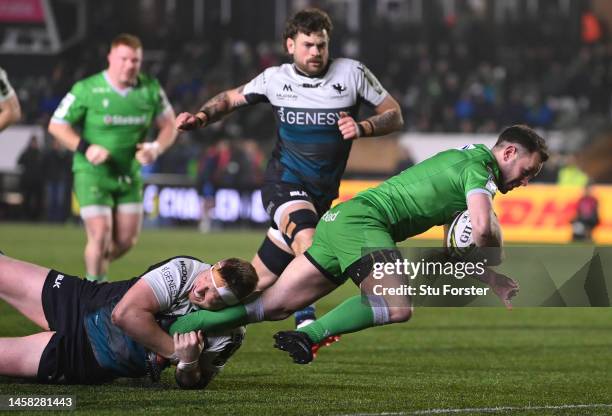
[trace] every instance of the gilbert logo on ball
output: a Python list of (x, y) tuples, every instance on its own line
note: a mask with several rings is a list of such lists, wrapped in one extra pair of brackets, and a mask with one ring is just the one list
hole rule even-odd
[(473, 239), (472, 232), (472, 226), (468, 211), (466, 210), (455, 217), (450, 226), (446, 241), (446, 246), (453, 257), (463, 257), (470, 253), (476, 246)]

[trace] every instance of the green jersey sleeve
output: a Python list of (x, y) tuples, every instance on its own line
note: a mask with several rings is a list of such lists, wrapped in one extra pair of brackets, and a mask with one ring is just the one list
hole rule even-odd
[(477, 193), (483, 193), (494, 197), (497, 191), (497, 186), (495, 183), (494, 175), (483, 161), (475, 161), (464, 168), (462, 175), (463, 182), (465, 185), (464, 190), (466, 199), (470, 194)]
[(87, 112), (86, 100), (87, 96), (84, 89), (82, 82), (77, 82), (72, 88), (70, 92), (66, 94), (53, 114), (52, 119), (59, 122), (66, 122), (70, 124), (77, 124), (83, 120)]
[(167, 111), (172, 109), (171, 105), (164, 91), (159, 84), (157, 84), (158, 90), (158, 94), (157, 105), (156, 105), (154, 117), (156, 118), (158, 117)]

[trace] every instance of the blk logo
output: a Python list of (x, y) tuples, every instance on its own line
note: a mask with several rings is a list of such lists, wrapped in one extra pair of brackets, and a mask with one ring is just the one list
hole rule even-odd
[(63, 275), (59, 274), (56, 278), (54, 282), (53, 288), (60, 288), (62, 281), (64, 277)]
[(285, 84), (284, 83), (283, 91), (291, 91), (292, 93), (292, 89), (291, 85)]
[(338, 94), (342, 94), (347, 88), (339, 83), (335, 84), (331, 85)]

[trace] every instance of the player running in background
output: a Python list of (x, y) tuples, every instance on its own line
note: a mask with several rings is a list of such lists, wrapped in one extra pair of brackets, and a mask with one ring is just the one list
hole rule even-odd
[(44, 330), (28, 337), (0, 338), (0, 375), (29, 378), (45, 383), (66, 383), (93, 384), (105, 382), (120, 377), (141, 377), (149, 373), (154, 379), (159, 377), (157, 361), (148, 361), (154, 350), (179, 362), (176, 374), (178, 385), (188, 388), (204, 387), (220, 370), (228, 359), (241, 344), (244, 337), (244, 327), (216, 333), (175, 335), (173, 340), (157, 323), (203, 308), (213, 310), (235, 304), (253, 291), (257, 282), (256, 272), (250, 263), (237, 259), (227, 259), (211, 265), (187, 256), (175, 257), (151, 266), (143, 275), (130, 280), (98, 284), (22, 261), (16, 260), (0, 254), (0, 297)]
[(7, 75), (3, 68), (0, 67), (0, 132), (10, 125), (20, 120), (21, 116), (21, 108), (16, 94), (8, 80)]
[[(499, 226), (493, 211), (492, 199), (498, 190), (503, 193), (526, 184), (538, 174), (548, 155), (545, 141), (529, 127), (519, 125), (504, 129), (491, 151), (483, 145), (469, 145), (460, 150), (443, 151), (347, 201), (336, 206), (324, 214), (317, 227), (313, 244), (303, 255), (296, 257), (275, 283), (253, 302), (216, 312), (199, 311), (181, 318), (171, 327), (171, 332), (228, 328), (259, 321), (285, 319), (292, 312), (326, 295), (351, 278), (365, 296), (354, 296), (314, 322), (295, 331), (282, 331), (275, 335), (276, 347), (289, 352), (295, 362), (303, 364), (312, 361), (312, 346), (328, 336), (358, 331), (373, 326), (408, 321), (413, 313), (409, 296), (374, 295), (373, 285), (396, 288), (403, 280), (401, 275), (388, 274), (380, 280), (373, 277), (373, 263), (393, 262), (400, 257), (395, 243), (421, 233), (436, 225), (447, 224), (457, 213), (469, 209), (474, 241), (478, 247), (501, 247), (501, 238), (495, 231)], [(491, 274), (492, 279), (486, 281), (505, 304), (518, 288), (510, 278), (496, 279), (500, 275)], [(370, 252), (364, 255), (363, 251), (370, 248)]]
[[(306, 9), (295, 14), (287, 23), (283, 37), (286, 51), (292, 56), (292, 63), (269, 68), (246, 84), (219, 94), (202, 105), (197, 114), (180, 113), (175, 123), (179, 130), (190, 130), (208, 126), (238, 108), (263, 102), (272, 104), (278, 127), (278, 141), (268, 164), (262, 189), (262, 202), (271, 218), (271, 226), (253, 261), (260, 278), (258, 292), (273, 284), (292, 260), (310, 247), (317, 222), (338, 195), (339, 184), (346, 165), (353, 139), (385, 135), (403, 128), (403, 121), (399, 104), (391, 97), (365, 65), (355, 60), (343, 58), (329, 59), (329, 46), (332, 23), (327, 13), (317, 9)], [(314, 306), (296, 313), (296, 324), (307, 323), (314, 319)], [(357, 122), (358, 108), (363, 102), (374, 109), (375, 115)]]
[[(175, 142), (174, 112), (157, 80), (140, 72), (142, 60), (142, 44), (136, 36), (122, 33), (112, 41), (108, 59), (108, 68), (75, 84), (57, 108), (49, 125), (49, 132), (73, 152), (74, 190), (80, 206), (80, 213), (85, 225), (87, 240), (84, 254), (87, 280), (105, 281), (109, 262), (125, 254), (136, 242), (140, 231), (142, 219), (142, 180), (139, 166), (151, 163)], [(160, 129), (155, 141), (143, 143), (148, 130), (153, 123)], [(80, 134), (75, 130), (74, 126), (81, 126)]]

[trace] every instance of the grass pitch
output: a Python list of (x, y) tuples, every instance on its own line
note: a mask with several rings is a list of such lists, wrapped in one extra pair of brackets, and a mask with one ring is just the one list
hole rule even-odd
[[(292, 364), (287, 355), (272, 348), (272, 333), (292, 327), (292, 321), (250, 325), (245, 343), (223, 372), (206, 391), (182, 391), (175, 387), (171, 372), (166, 371), (160, 384), (154, 385), (146, 380), (123, 379), (101, 386), (48, 386), (0, 377), (0, 395), (75, 395), (77, 401), (76, 412), (80, 414), (147, 414), (249, 415), (448, 414), (556, 414), (561, 415), (612, 414), (612, 311), (608, 308), (516, 308), (511, 312), (498, 308), (418, 308), (411, 322), (372, 329), (344, 336), (340, 342), (321, 351), (314, 363), (306, 366)], [(110, 275), (114, 281), (139, 274), (151, 264), (173, 255), (187, 254), (212, 262), (222, 257), (237, 256), (250, 259), (260, 243), (263, 232), (231, 232), (202, 234), (189, 230), (144, 230), (139, 243), (127, 256), (111, 266)], [(78, 275), (83, 273), (82, 254), (84, 231), (74, 226), (20, 225), (0, 223), (0, 246), (8, 255)], [(37, 328), (0, 300), (0, 337), (20, 336), (37, 332)], [(319, 313), (326, 311), (358, 290), (349, 282), (317, 304)]]

